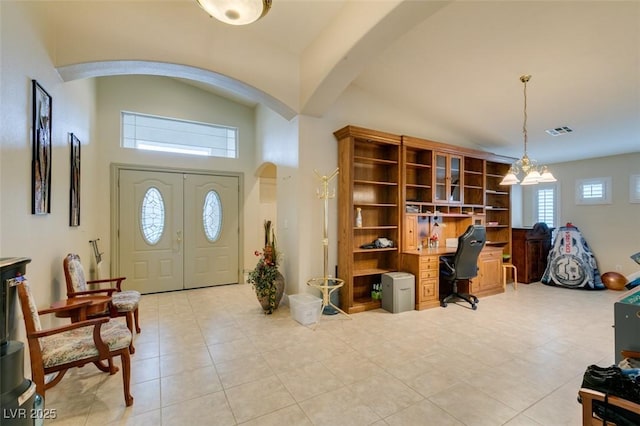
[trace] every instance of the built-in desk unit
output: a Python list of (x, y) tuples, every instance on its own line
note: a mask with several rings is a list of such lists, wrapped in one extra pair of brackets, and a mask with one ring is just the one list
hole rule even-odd
[[(333, 133), (338, 141), (339, 177), (338, 200), (338, 276), (345, 281), (341, 297), (341, 308), (350, 313), (379, 308), (381, 301), (370, 298), (373, 284), (380, 283), (381, 274), (394, 271), (406, 271), (416, 274), (416, 305), (418, 309), (439, 306), (437, 278), (437, 251), (427, 250), (430, 237), (437, 233), (439, 249), (446, 250), (446, 239), (456, 239), (471, 224), (483, 224), (487, 231), (487, 242), (478, 264), (482, 275), (471, 281), (472, 291), (480, 295), (489, 295), (503, 290), (501, 281), (502, 255), (511, 252), (510, 187), (498, 185), (514, 159), (404, 135), (397, 135), (352, 126), (348, 126)], [(389, 238), (394, 244), (392, 248), (361, 248), (379, 237)], [(362, 216), (362, 226), (356, 226), (356, 213), (359, 209)]]
[[(401, 256), (401, 267), (403, 271), (409, 272), (416, 276), (416, 310), (420, 310), (440, 306), (440, 299), (448, 294), (440, 294), (439, 277), (439, 259), (441, 255), (454, 253), (456, 249), (450, 248), (440, 249), (442, 248), (432, 249), (426, 249), (403, 252)], [(469, 286), (463, 290), (479, 297), (489, 296), (503, 292), (501, 273), (502, 273), (502, 248), (485, 245), (478, 259), (478, 275), (467, 283), (459, 283), (460, 286)]]

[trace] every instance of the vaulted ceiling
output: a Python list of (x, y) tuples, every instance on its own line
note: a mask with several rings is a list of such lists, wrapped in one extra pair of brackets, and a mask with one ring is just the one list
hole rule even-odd
[[(499, 154), (520, 157), (523, 149), (523, 86), (518, 77), (523, 74), (533, 75), (528, 87), (528, 130), (530, 155), (543, 162), (556, 162), (640, 151), (640, 1), (529, 1), (273, 0), (272, 10), (262, 20), (245, 27), (228, 26), (207, 16), (194, 0), (82, 1), (56, 1), (31, 2), (30, 7), (41, 17), (52, 60), (64, 79), (123, 73), (161, 74), (198, 81), (215, 92), (248, 103), (264, 103), (289, 119), (297, 114), (322, 116), (349, 86), (354, 86), (383, 102), (435, 123), (457, 137)], [(573, 132), (551, 137), (545, 130), (568, 126)]]

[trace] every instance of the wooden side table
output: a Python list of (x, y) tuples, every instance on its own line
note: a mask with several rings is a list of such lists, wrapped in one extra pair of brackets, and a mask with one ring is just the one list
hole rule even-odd
[(75, 297), (57, 301), (51, 304), (51, 308), (59, 309), (60, 308), (65, 308), (67, 309), (55, 313), (55, 316), (61, 318), (71, 318), (72, 323), (85, 320), (89, 317), (102, 314), (109, 315), (109, 308), (112, 298), (109, 296), (83, 296), (81, 297)]

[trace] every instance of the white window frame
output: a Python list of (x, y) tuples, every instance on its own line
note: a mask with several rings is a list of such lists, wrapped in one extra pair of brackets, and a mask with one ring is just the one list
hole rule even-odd
[(121, 147), (126, 148), (154, 151), (158, 151), (170, 153), (235, 159), (238, 158), (239, 144), (238, 128), (229, 126), (185, 120), (175, 118), (158, 116), (127, 111), (121, 111)]
[[(576, 188), (575, 201), (577, 205), (593, 205), (612, 204), (612, 177), (599, 177), (595, 178), (576, 179)], [(597, 194), (590, 196), (585, 193), (589, 192), (589, 188), (600, 186), (602, 187), (602, 194), (598, 196)]]
[(630, 178), (630, 203), (640, 203), (640, 175), (631, 175)]
[[(533, 209), (533, 213), (534, 223), (544, 222), (550, 227), (548, 228), (558, 227), (560, 212), (559, 214), (560, 209), (559, 200), (560, 200), (559, 193), (559, 186), (555, 183), (548, 183), (546, 184), (539, 184), (534, 187), (532, 193), (533, 203), (532, 201)], [(553, 223), (551, 224), (545, 221), (540, 219), (539, 204), (539, 192), (542, 190), (553, 190), (553, 201), (552, 216)]]

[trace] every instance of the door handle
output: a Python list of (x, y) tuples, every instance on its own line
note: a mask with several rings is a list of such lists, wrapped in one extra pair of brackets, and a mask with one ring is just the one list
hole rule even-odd
[(182, 240), (182, 231), (177, 231), (176, 234), (176, 241), (180, 244)]

